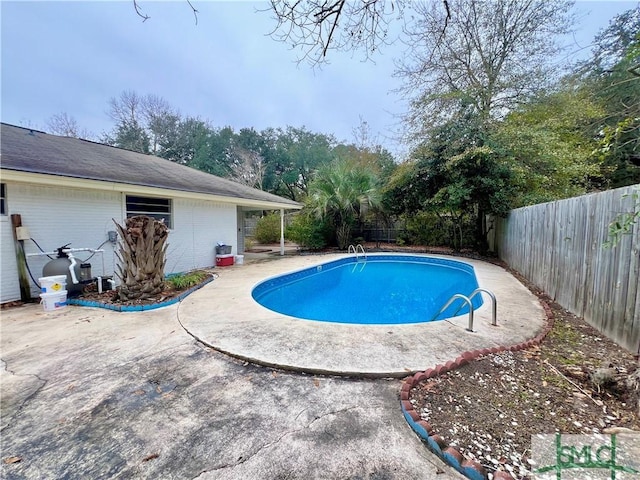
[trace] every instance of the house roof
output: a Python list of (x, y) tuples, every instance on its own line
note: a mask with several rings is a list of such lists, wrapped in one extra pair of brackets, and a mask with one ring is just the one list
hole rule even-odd
[(154, 156), (130, 151), (82, 139), (52, 135), (35, 130), (2, 123), (0, 141), (0, 165), (3, 170), (9, 170), (107, 182), (157, 188), (234, 199), (238, 205), (249, 199), (251, 205), (258, 205), (262, 208), (302, 208), (300, 203), (281, 197)]

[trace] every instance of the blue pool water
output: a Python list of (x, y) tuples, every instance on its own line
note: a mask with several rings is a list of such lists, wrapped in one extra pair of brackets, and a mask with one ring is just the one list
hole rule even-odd
[[(257, 285), (252, 292), (253, 299), (268, 309), (287, 315), (303, 319), (343, 323), (368, 324), (400, 324), (426, 322), (431, 321), (445, 303), (457, 292), (467, 296), (479, 287), (473, 267), (463, 262), (432, 257), (405, 255), (376, 255), (359, 262), (353, 257), (337, 260), (265, 280)], [(457, 301), (435, 319), (439, 320), (453, 316), (463, 302)], [(472, 303), (476, 309), (483, 304), (481, 295), (477, 295)], [(459, 311), (458, 315), (469, 312), (465, 304)]]

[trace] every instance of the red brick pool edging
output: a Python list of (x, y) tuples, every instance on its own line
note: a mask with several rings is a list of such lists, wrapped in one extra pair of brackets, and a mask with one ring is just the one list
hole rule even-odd
[[(425, 441), (430, 449), (446, 463), (462, 474), (472, 480), (488, 480), (488, 474), (485, 468), (477, 461), (466, 458), (454, 447), (450, 446), (443, 437), (436, 433), (430, 423), (422, 419), (409, 400), (410, 390), (419, 382), (436, 377), (444, 373), (455, 370), (475, 360), (488, 355), (508, 351), (514, 352), (526, 349), (541, 343), (547, 335), (553, 326), (553, 315), (550, 307), (545, 301), (539, 300), (545, 312), (547, 319), (546, 325), (540, 333), (532, 339), (510, 346), (488, 348), (464, 352), (454, 360), (447, 362), (405, 378), (400, 393), (400, 401), (403, 414), (409, 425), (420, 438)], [(514, 480), (508, 472), (500, 470), (493, 473), (493, 480)]]

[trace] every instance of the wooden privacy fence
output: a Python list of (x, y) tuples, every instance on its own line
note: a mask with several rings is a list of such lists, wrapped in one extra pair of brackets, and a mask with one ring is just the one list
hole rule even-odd
[(496, 219), (495, 248), (501, 259), (547, 293), (564, 308), (582, 317), (590, 324), (632, 352), (640, 352), (640, 291), (638, 284), (640, 273), (640, 222), (636, 222), (629, 234), (623, 235), (615, 247), (605, 248), (604, 244), (609, 240), (609, 224), (621, 213), (634, 211), (640, 201), (631, 194), (640, 190), (638, 185), (513, 210), (506, 219)]

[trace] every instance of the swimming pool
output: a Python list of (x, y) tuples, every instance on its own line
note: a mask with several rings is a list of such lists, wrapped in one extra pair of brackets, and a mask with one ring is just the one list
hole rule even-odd
[[(369, 255), (365, 261), (349, 257), (325, 263), (268, 279), (255, 286), (252, 292), (253, 299), (261, 305), (273, 311), (301, 319), (343, 323), (368, 324), (397, 324), (418, 323), (431, 321), (446, 302), (455, 294), (469, 295), (479, 286), (473, 267), (467, 263), (443, 258), (413, 255)], [(468, 312), (468, 307), (461, 301), (456, 301), (435, 319), (439, 320)], [(484, 303), (480, 294), (471, 301), (475, 310)]]

